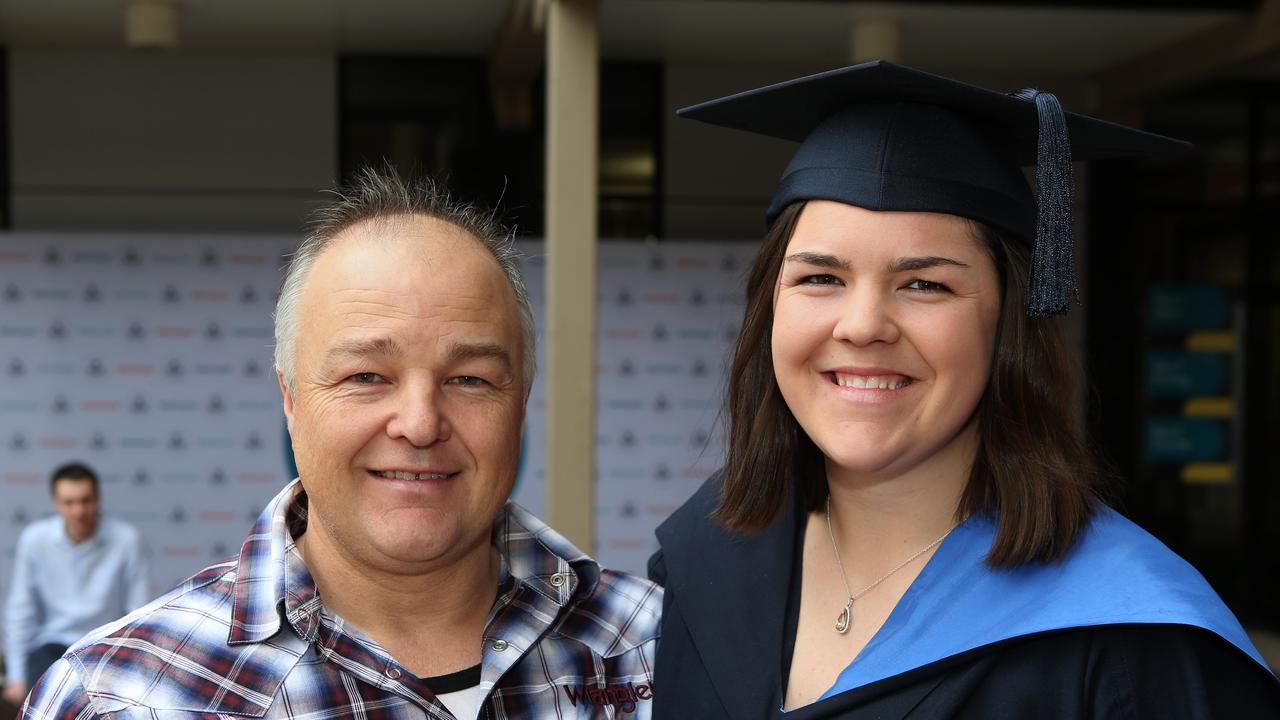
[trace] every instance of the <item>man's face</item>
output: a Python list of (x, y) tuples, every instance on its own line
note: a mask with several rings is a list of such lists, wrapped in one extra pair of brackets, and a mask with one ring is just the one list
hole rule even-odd
[(309, 497), (310, 532), (323, 532), (350, 560), (395, 572), (407, 572), (449, 563), (488, 541), (493, 521), (510, 493), (517, 469), (526, 390), (523, 386), (521, 332), (515, 297), (497, 263), (475, 238), (447, 223), (428, 218), (403, 216), (357, 224), (341, 233), (319, 257), (308, 276), (299, 304), (293, 389), (281, 382), (285, 411), (303, 486)]
[(68, 537), (77, 543), (93, 535), (98, 521), (99, 497), (92, 481), (85, 479), (75, 479), (59, 478), (53, 485), (53, 505), (64, 522), (64, 528)]

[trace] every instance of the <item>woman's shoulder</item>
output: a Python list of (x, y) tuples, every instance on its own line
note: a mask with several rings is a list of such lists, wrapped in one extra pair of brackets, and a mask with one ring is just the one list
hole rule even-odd
[(901, 717), (893, 708), (911, 707), (910, 717), (990, 718), (997, 717), (1032, 717), (1048, 720), (1087, 718), (1207, 720), (1211, 718), (1280, 718), (1280, 685), (1271, 673), (1214, 633), (1195, 627), (1166, 624), (1127, 624), (1064, 629), (1014, 638), (948, 658), (836, 695), (814, 706), (813, 718), (865, 717), (879, 711)]
[(1194, 626), (1155, 623), (1098, 626), (1025, 638), (989, 655), (990, 668), (977, 695), (1000, 696), (1002, 687), (1025, 680), (1042, 695), (1085, 698), (1089, 707), (1081, 708), (1085, 717), (1251, 718), (1280, 717), (1280, 684), (1272, 673), (1216, 633)]
[(723, 528), (711, 517), (720, 501), (723, 482), (721, 472), (717, 471), (704, 481), (700, 487), (665, 520), (659, 525), (655, 532), (663, 545), (667, 546), (709, 529)]

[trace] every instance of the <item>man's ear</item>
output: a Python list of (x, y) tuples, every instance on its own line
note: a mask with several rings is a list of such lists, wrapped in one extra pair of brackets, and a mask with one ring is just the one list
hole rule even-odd
[(294, 403), (291, 390), (281, 371), (277, 368), (276, 373), (282, 398), (283, 411), (285, 415), (288, 428), (292, 436), (294, 429)]

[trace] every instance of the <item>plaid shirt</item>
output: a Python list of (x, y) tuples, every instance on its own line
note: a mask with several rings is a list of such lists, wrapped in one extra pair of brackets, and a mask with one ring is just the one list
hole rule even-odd
[[(367, 636), (326, 610), (293, 539), (306, 525), (306, 495), (296, 481), (278, 495), (259, 518), (236, 560), (208, 567), (171, 592), (117, 622), (95, 630), (72, 647), (35, 685), (23, 710), (23, 719), (149, 718), (425, 718), (455, 720), (430, 689)], [(654, 650), (658, 639), (661, 590), (646, 580), (601, 568), (562, 537), (512, 502), (495, 522), (492, 541), (505, 560), (502, 584), (484, 630), (481, 687), (488, 695), (479, 716), (485, 720), (512, 718), (650, 718)]]

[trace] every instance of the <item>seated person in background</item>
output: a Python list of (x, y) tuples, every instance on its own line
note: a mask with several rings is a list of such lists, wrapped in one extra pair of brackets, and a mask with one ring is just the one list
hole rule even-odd
[(58, 514), (35, 522), (24, 529), (19, 538), (5, 616), (5, 653), (8, 678), (3, 690), (4, 700), (21, 705), (28, 689), (69, 646), (90, 630), (124, 615), (151, 600), (148, 563), (138, 531), (126, 523), (99, 515), (101, 494), (97, 476), (88, 466), (75, 463), (58, 467), (51, 476), (52, 501)]
[(70, 649), (30, 694), (27, 717), (165, 716), (178, 712), (264, 717), (495, 718), (603, 717), (615, 708), (630, 718), (648, 718), (661, 592), (648, 581), (605, 569), (507, 498), (516, 479), (522, 424), (534, 374), (534, 325), (511, 238), (486, 212), (454, 204), (432, 183), (405, 184), (391, 172), (364, 171), (324, 209), (289, 263), (276, 309), (276, 368), (299, 474), (263, 511), (237, 559), (210, 567), (127, 620), (98, 630)]

